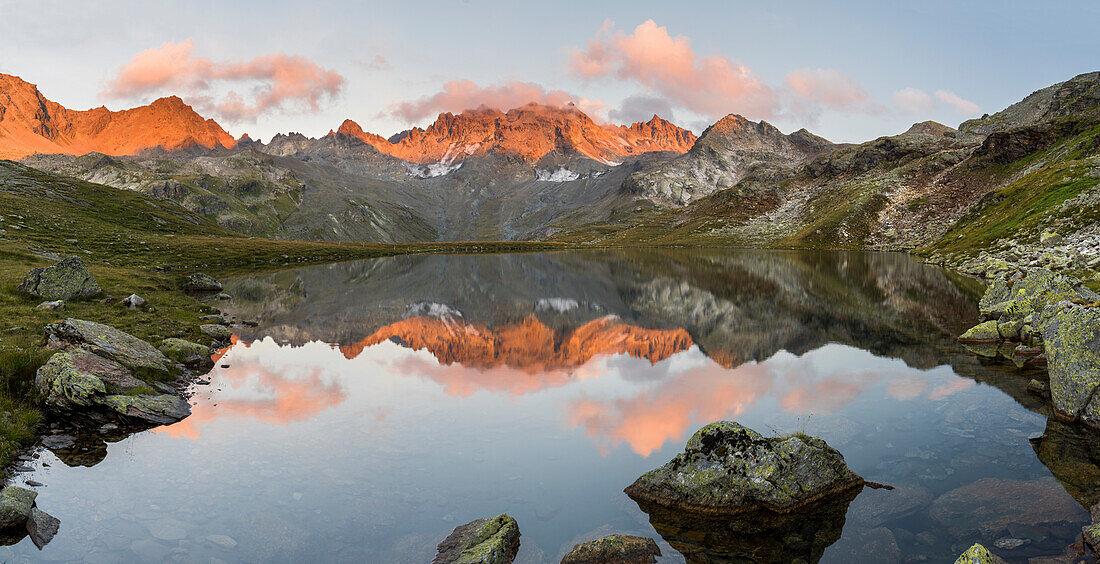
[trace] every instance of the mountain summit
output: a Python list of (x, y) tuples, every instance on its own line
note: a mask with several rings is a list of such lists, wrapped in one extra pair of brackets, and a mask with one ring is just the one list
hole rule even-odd
[(484, 107), (456, 114), (443, 113), (426, 129), (414, 128), (390, 141), (376, 134), (366, 132), (354, 121), (346, 120), (335, 133), (358, 138), (385, 153), (413, 163), (458, 162), (470, 156), (491, 153), (513, 155), (531, 163), (554, 151), (570, 154), (580, 154), (607, 164), (613, 164), (627, 156), (656, 151), (686, 152), (697, 139), (693, 133), (656, 116), (649, 121), (628, 126), (599, 124), (574, 106), (558, 107), (531, 103), (505, 112)]
[(103, 107), (83, 111), (71, 110), (45, 98), (34, 85), (12, 75), (0, 74), (0, 158), (19, 159), (37, 153), (57, 153), (81, 155), (90, 152), (98, 152), (110, 155), (131, 155), (150, 149), (178, 150), (199, 147), (210, 149), (235, 147), (236, 141), (213, 120), (203, 118), (176, 96), (161, 98), (148, 105), (120, 111), (111, 111)]

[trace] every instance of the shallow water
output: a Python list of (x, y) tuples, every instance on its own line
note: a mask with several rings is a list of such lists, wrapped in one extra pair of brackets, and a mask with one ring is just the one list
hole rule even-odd
[(234, 562), (279, 561), (428, 562), (452, 527), (504, 511), (517, 519), (523, 536), (518, 562), (557, 562), (573, 544), (615, 532), (655, 537), (668, 563), (685, 560), (621, 490), (642, 473), (671, 459), (695, 429), (712, 420), (731, 419), (766, 433), (801, 431), (820, 436), (842, 452), (854, 471), (896, 490), (866, 490), (840, 512), (847, 518), (799, 534), (826, 539), (822, 562), (950, 561), (974, 541), (1024, 545), (994, 550), (1011, 561), (1061, 553), (1076, 540), (1098, 493), (1096, 441), (1046, 418), (1041, 403), (1023, 392), (1034, 372), (985, 362), (952, 339), (975, 320), (975, 285), (903, 256), (886, 254), (676, 250), (643, 252), (399, 257), (310, 268), (228, 281), (233, 300), (216, 305), (258, 327), (235, 327), (239, 339), (195, 393), (190, 419), (74, 453), (45, 452), (15, 482), (40, 481), (38, 505), (61, 519), (61, 533), (41, 552), (28, 539), (0, 551), (5, 561), (53, 560)]

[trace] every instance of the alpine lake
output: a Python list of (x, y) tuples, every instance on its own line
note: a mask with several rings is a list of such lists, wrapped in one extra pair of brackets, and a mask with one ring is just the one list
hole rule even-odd
[[(981, 283), (895, 253), (653, 249), (530, 254), (408, 256), (317, 266), (225, 281), (231, 300), (210, 302), (233, 319), (234, 344), (220, 355), (212, 372), (194, 384), (192, 416), (175, 424), (119, 437), (106, 429), (63, 450), (41, 450), (12, 483), (40, 482), (38, 505), (62, 521), (58, 536), (40, 551), (29, 538), (0, 550), (4, 562), (429, 562), (454, 526), (506, 512), (518, 521), (522, 536), (516, 563), (557, 562), (574, 544), (615, 533), (652, 537), (662, 550), (661, 562), (743, 562), (762, 549), (777, 561), (866, 562), (949, 562), (976, 541), (1012, 563), (1063, 555), (1090, 520), (1086, 509), (1100, 501), (1100, 440), (1051, 418), (1043, 401), (1025, 391), (1030, 378), (1046, 379), (1043, 367), (1006, 364), (956, 343), (955, 337), (976, 322)], [(865, 489), (829, 519), (804, 519), (763, 539), (664, 528), (621, 491), (643, 473), (669, 461), (697, 429), (715, 420), (734, 420), (765, 435), (801, 432), (822, 437), (862, 476), (895, 489)], [(782, 553), (784, 535), (814, 540), (810, 556)]]

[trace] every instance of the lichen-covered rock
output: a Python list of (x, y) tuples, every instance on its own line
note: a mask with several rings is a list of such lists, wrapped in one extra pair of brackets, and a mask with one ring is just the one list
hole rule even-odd
[(1002, 564), (1004, 561), (991, 553), (982, 544), (976, 543), (958, 557), (954, 564)]
[(177, 366), (163, 354), (150, 344), (127, 333), (106, 325), (89, 321), (70, 318), (59, 323), (46, 326), (47, 337), (67, 343), (76, 344), (98, 355), (112, 360), (132, 370), (137, 376), (145, 378), (165, 378), (178, 372)]
[(189, 416), (191, 412), (189, 403), (182, 398), (169, 394), (152, 395), (146, 394), (138, 395), (112, 395), (104, 397), (100, 403), (124, 416), (155, 424), (170, 424), (181, 420)]
[(36, 268), (27, 273), (23, 281), (19, 286), (19, 290), (30, 295), (48, 300), (71, 300), (75, 298), (85, 298), (99, 295), (102, 291), (96, 280), (83, 261), (77, 257), (68, 257), (49, 267), (41, 268)]
[(31, 516), (31, 511), (34, 506), (37, 493), (31, 490), (16, 486), (6, 486), (0, 493), (0, 530), (23, 526)]
[(1043, 340), (1045, 344), (1052, 402), (1055, 410), (1058, 414), (1071, 419), (1079, 419), (1092, 426), (1100, 426), (1100, 400), (1096, 396), (1100, 381), (1100, 308), (1079, 306), (1067, 303), (1050, 307), (1044, 314)]
[(519, 549), (520, 535), (518, 524), (514, 519), (506, 514), (502, 514), (490, 519), (488, 518), (479, 519), (455, 528), (450, 535), (438, 545), (438, 552), (431, 564), (507, 564), (513, 561)]
[(707, 424), (690, 438), (684, 451), (663, 466), (644, 474), (624, 490), (631, 498), (655, 503), (674, 508), (720, 515), (742, 513), (760, 508), (779, 513), (786, 513), (833, 494), (862, 487), (864, 480), (848, 468), (842, 455), (819, 438), (798, 435), (782, 438), (767, 438), (732, 421), (721, 421)]
[(610, 535), (605, 537), (591, 541), (577, 544), (561, 559), (561, 564), (652, 564), (656, 562), (656, 557), (661, 556), (661, 551), (653, 539), (644, 537), (625, 535)]
[(200, 326), (200, 330), (205, 334), (211, 337), (218, 342), (229, 342), (232, 337), (232, 331), (226, 326), (219, 324), (204, 324)]
[(993, 320), (980, 323), (968, 330), (958, 337), (958, 341), (962, 343), (981, 343), (998, 342), (1002, 340), (998, 327), (998, 321)]
[(181, 288), (187, 291), (202, 292), (219, 292), (223, 289), (223, 285), (211, 276), (203, 273), (197, 273), (189, 276)]
[(95, 405), (97, 396), (106, 394), (105, 384), (93, 371), (79, 367), (75, 356), (81, 353), (75, 352), (57, 352), (42, 366), (37, 370), (35, 380), (36, 386), (45, 398), (46, 404), (54, 408), (69, 409), (76, 407), (88, 407)]
[(33, 542), (40, 550), (53, 539), (59, 530), (60, 524), (60, 520), (35, 507), (31, 509), (31, 514), (26, 523), (26, 529)]
[(193, 364), (198, 360), (204, 358), (209, 360), (210, 354), (210, 349), (208, 346), (177, 338), (169, 338), (162, 341), (159, 350), (163, 353), (170, 359), (181, 364)]

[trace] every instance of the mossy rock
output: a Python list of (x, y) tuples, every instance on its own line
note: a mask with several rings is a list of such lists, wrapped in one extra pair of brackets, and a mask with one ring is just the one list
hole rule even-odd
[(439, 544), (437, 556), (432, 560), (432, 564), (507, 564), (513, 561), (518, 551), (520, 542), (520, 533), (517, 521), (505, 513), (490, 519), (488, 518), (479, 519), (455, 528), (450, 535)]
[(37, 496), (37, 492), (16, 486), (6, 486), (0, 493), (0, 530), (10, 529), (23, 526), (30, 517)]
[(87, 298), (99, 295), (102, 291), (95, 278), (81, 259), (76, 257), (68, 257), (51, 266), (43, 268), (36, 268), (28, 272), (18, 289), (30, 295), (48, 300), (61, 300), (66, 301), (78, 298)]
[(145, 422), (157, 424), (169, 424), (182, 420), (191, 414), (190, 406), (187, 401), (174, 395), (166, 394), (155, 395), (145, 394), (137, 395), (113, 395), (103, 398), (102, 404), (121, 415)]
[(631, 498), (655, 503), (677, 509), (717, 515), (731, 515), (763, 509), (778, 513), (788, 513), (813, 502), (864, 485), (864, 480), (848, 468), (842, 455), (819, 438), (800, 434), (787, 437), (767, 438), (732, 421), (720, 421), (706, 425), (692, 436), (683, 452), (661, 467), (644, 474), (624, 490)]
[(958, 557), (954, 564), (1003, 564), (1003, 560), (989, 552), (983, 545), (976, 543)]
[(159, 350), (170, 359), (178, 363), (184, 364), (190, 362), (196, 357), (210, 356), (210, 347), (182, 339), (176, 338), (169, 338), (162, 341)]
[(77, 407), (90, 407), (96, 404), (96, 398), (106, 394), (106, 387), (103, 381), (92, 372), (77, 367), (77, 359), (72, 352), (60, 352), (55, 354), (42, 366), (37, 371), (35, 381), (37, 387), (44, 397), (47, 405), (57, 408), (66, 409)]
[(232, 337), (232, 331), (226, 326), (219, 324), (204, 324), (200, 326), (200, 330), (205, 334), (211, 337), (218, 342), (229, 342)]
[(1050, 307), (1044, 314), (1043, 340), (1046, 351), (1052, 401), (1056, 412), (1072, 419), (1080, 419), (1093, 426), (1100, 427), (1100, 400), (1095, 397), (1100, 386), (1100, 308), (1083, 307), (1064, 302)]
[(652, 564), (656, 562), (656, 557), (661, 556), (661, 552), (655, 541), (650, 538), (627, 535), (611, 535), (591, 541), (577, 544), (562, 559), (560, 564)]
[(165, 379), (178, 373), (179, 367), (149, 343), (122, 331), (106, 325), (94, 322), (70, 318), (58, 323), (47, 326), (46, 331), (47, 336), (63, 342), (79, 345), (95, 354), (112, 360), (132, 370), (137, 377), (145, 379)]
[(958, 341), (962, 343), (992, 343), (1001, 341), (1002, 339), (998, 326), (998, 320), (991, 320), (980, 323), (968, 330), (958, 337)]

